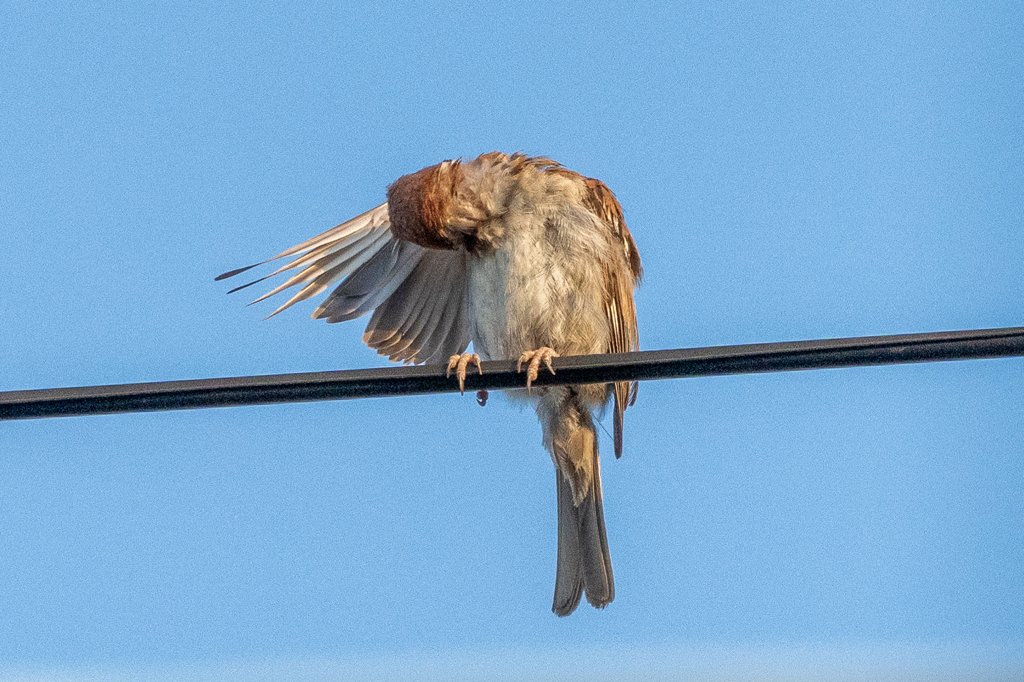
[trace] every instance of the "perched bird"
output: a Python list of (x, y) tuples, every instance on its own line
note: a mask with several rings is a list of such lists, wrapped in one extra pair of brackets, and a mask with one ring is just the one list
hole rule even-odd
[[(268, 260), (295, 257), (277, 271), (236, 290), (290, 269), (298, 272), (256, 301), (296, 286), (301, 288), (272, 315), (338, 284), (311, 317), (337, 323), (373, 312), (362, 340), (390, 360), (408, 363), (447, 363), (462, 388), (468, 367), (484, 360), (516, 359), (527, 367), (526, 387), (530, 389), (543, 363), (552, 373), (551, 359), (558, 356), (637, 351), (638, 336), (633, 294), (642, 274), (640, 257), (615, 196), (602, 182), (580, 175), (547, 158), (492, 152), (470, 161), (449, 160), (397, 179), (387, 190), (387, 202)], [(562, 617), (574, 611), (584, 591), (590, 604), (601, 609), (614, 599), (614, 584), (604, 522), (598, 447), (593, 415), (614, 399), (614, 450), (621, 457), (624, 410), (636, 400), (636, 383), (622, 382), (604, 385), (569, 385), (506, 392), (512, 400), (532, 400), (543, 429), (543, 442), (556, 467), (558, 515), (558, 552), (553, 611)], [(255, 266), (221, 274), (224, 279)], [(465, 353), (471, 340), (475, 353)]]

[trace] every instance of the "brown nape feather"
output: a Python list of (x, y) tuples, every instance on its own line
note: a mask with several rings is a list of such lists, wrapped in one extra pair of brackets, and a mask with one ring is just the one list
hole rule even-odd
[(456, 190), (463, 177), (460, 161), (447, 161), (399, 178), (389, 187), (387, 194), (392, 233), (398, 238), (432, 249), (453, 250), (462, 246), (461, 235), (450, 228), (451, 206)]

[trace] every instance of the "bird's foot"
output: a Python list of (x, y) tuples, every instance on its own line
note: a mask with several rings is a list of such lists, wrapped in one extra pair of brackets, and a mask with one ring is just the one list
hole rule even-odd
[(525, 351), (520, 357), (517, 364), (517, 372), (521, 372), (523, 363), (528, 362), (527, 373), (527, 389), (529, 390), (533, 381), (537, 379), (541, 362), (543, 361), (548, 370), (553, 374), (555, 374), (552, 364), (552, 358), (559, 357), (559, 354), (551, 348), (547, 347), (542, 347), (532, 351)]
[(464, 353), (460, 355), (452, 355), (449, 360), (446, 377), (450, 377), (454, 369), (459, 383), (460, 394), (464, 394), (464, 385), (467, 372), (467, 366), (472, 363), (478, 367), (479, 372), (482, 376), (481, 357), (475, 353)]
[(489, 392), (485, 389), (480, 389), (477, 393), (477, 403), (483, 408), (486, 404), (489, 396)]

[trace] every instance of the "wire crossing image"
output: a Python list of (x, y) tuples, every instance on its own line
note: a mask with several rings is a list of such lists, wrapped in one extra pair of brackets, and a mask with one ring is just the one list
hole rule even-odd
[[(544, 386), (723, 375), (1024, 356), (1024, 327), (867, 337), (564, 357), (553, 359), (554, 374), (541, 373), (533, 385)], [(0, 392), (0, 420), (138, 412), (457, 392), (459, 388), (454, 378), (446, 376), (447, 365), (415, 366), (83, 387)], [(482, 362), (483, 374), (470, 373), (466, 378), (466, 390), (523, 388), (525, 380), (512, 361)]]

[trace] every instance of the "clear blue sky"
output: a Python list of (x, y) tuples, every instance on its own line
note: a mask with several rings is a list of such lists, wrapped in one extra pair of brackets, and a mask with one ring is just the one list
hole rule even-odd
[[(620, 199), (644, 260), (646, 279), (637, 296), (641, 346), (652, 349), (1024, 325), (1024, 12), (1020, 3), (348, 2), (305, 4), (7, 2), (0, 12), (0, 390), (373, 367), (385, 362), (360, 344), (361, 321), (334, 326), (307, 319), (311, 303), (263, 323), (269, 305), (248, 308), (213, 276), (278, 252), (381, 202), (389, 181), (440, 160), (497, 150), (546, 155), (608, 184)], [(613, 680), (681, 670), (771, 678), (792, 670), (858, 671), (920, 666), (1024, 667), (1024, 359), (647, 382), (627, 416), (625, 457), (615, 462), (604, 436), (606, 516), (618, 588), (613, 605), (560, 619), (549, 613), (555, 564), (555, 478), (534, 415), (497, 399), (481, 410), (471, 396), (441, 396), (0, 423), (0, 676), (139, 672), (183, 680), (198, 669), (230, 679), (343, 677), (361, 665), (384, 679), (400, 660), (415, 661), (421, 678), (477, 670), (479, 680), (600, 673)]]

